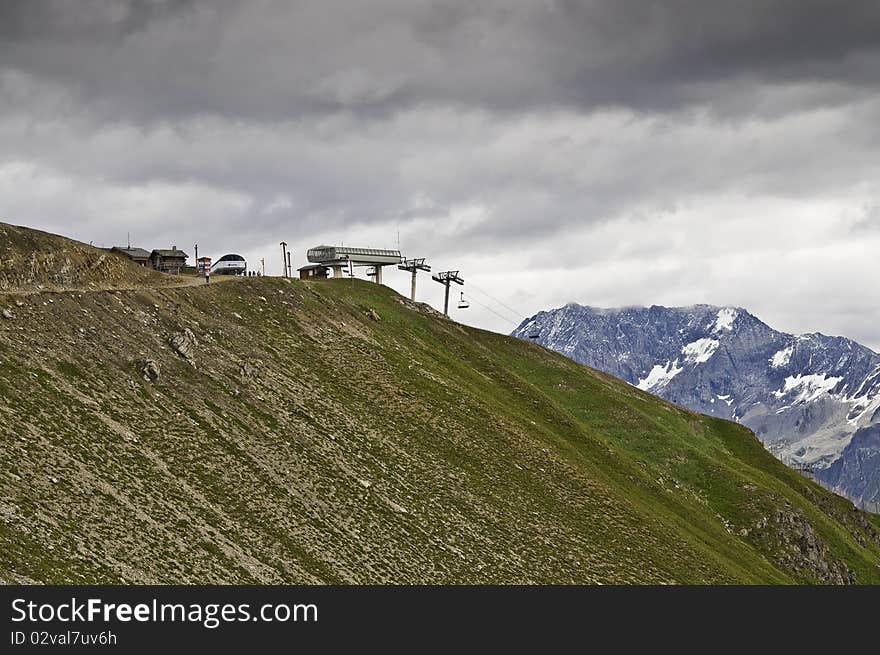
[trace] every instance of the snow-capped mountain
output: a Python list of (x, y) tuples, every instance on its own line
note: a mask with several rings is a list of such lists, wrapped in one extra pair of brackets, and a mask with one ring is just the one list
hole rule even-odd
[(527, 318), (512, 334), (531, 339), (587, 365), (615, 375), (644, 390), (696, 411), (741, 422), (754, 430), (770, 451), (793, 466), (811, 468), (820, 479), (857, 501), (880, 502), (880, 446), (875, 431), (863, 431), (854, 442), (856, 431), (880, 425), (880, 355), (849, 339), (818, 334), (793, 335), (777, 332), (742, 308), (705, 306), (600, 309), (571, 304)]

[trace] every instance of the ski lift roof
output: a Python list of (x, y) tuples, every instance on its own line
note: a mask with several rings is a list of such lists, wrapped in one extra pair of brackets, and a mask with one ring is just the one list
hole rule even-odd
[(307, 255), (308, 261), (327, 265), (336, 264), (345, 264), (351, 261), (353, 265), (377, 265), (398, 264), (402, 258), (399, 250), (394, 250), (337, 246), (321, 245), (308, 250)]

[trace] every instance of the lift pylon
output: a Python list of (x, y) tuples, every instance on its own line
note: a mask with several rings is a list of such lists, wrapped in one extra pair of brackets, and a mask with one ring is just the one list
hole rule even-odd
[(415, 303), (416, 295), (416, 285), (417, 271), (420, 270), (428, 272), (431, 272), (431, 267), (425, 264), (425, 258), (419, 258), (415, 259), (407, 259), (397, 266), (401, 270), (410, 271), (412, 275), (411, 286), (411, 300)]
[(451, 283), (455, 283), (460, 285), (464, 285), (464, 280), (460, 277), (458, 269), (455, 271), (447, 271), (438, 273), (432, 276), (432, 280), (445, 285), (444, 315), (448, 317), (449, 296)]

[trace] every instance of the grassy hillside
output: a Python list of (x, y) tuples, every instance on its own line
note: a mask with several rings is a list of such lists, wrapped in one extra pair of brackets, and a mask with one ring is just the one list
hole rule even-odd
[(209, 287), (156, 288), (148, 285), (121, 291), (78, 290), (0, 296), (13, 318), (0, 319), (0, 580), (45, 582), (406, 583), (802, 583), (880, 582), (880, 522), (776, 462), (748, 430), (734, 424), (691, 413), (530, 343), (457, 325), (366, 281), (309, 282), (249, 278)]

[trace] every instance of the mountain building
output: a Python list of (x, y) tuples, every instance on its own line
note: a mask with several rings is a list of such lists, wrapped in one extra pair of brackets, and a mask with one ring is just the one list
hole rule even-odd
[(170, 249), (154, 249), (150, 255), (150, 262), (155, 270), (162, 272), (178, 274), (186, 267), (186, 262), (189, 256), (183, 251), (174, 246)]
[(140, 266), (145, 267), (151, 267), (152, 265), (150, 260), (151, 254), (150, 252), (141, 248), (123, 247), (115, 246), (110, 249), (111, 252), (125, 257)]

